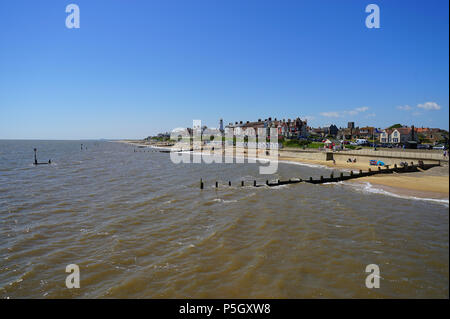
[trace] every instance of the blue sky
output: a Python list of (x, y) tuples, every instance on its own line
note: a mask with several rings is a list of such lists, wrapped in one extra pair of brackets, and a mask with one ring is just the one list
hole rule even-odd
[[(146, 0), (68, 0), (26, 1), (0, 1), (0, 139), (18, 139), (141, 138), (159, 132), (192, 125), (192, 119), (200, 119), (209, 126), (216, 126), (220, 117), (226, 122), (272, 117), (283, 118), (308, 117), (310, 125), (317, 126), (333, 123), (343, 127), (349, 121), (355, 121), (358, 126), (371, 125), (384, 128), (394, 123), (449, 128), (449, 14), (448, 1), (308, 0), (303, 1), (225, 0), (156, 1)], [(366, 7), (370, 2), (380, 6), (381, 29), (365, 28)], [(66, 16), (65, 7), (72, 2), (80, 7), (80, 29), (68, 29), (65, 25)]]

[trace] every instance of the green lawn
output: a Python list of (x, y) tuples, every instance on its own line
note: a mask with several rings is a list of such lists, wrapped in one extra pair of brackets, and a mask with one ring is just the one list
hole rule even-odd
[(301, 140), (302, 141), (296, 140), (286, 140), (282, 142), (283, 146), (284, 147), (288, 147), (305, 148), (303, 147), (309, 148), (313, 148), (317, 149), (318, 148), (322, 148), (324, 145), (324, 143), (318, 142), (312, 142)]

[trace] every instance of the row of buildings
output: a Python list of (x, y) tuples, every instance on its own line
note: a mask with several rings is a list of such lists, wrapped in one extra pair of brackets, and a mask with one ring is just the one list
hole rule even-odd
[(244, 122), (243, 121), (232, 123), (230, 123), (225, 127), (234, 129), (237, 134), (244, 134), (249, 129), (253, 129), (257, 132), (257, 129), (266, 129), (266, 135), (270, 137), (270, 129), (273, 128), (277, 129), (278, 135), (287, 138), (304, 138), (308, 137), (308, 131), (307, 120), (302, 120), (298, 117), (292, 120), (290, 119), (285, 119), (279, 120), (276, 118), (272, 119), (271, 117), (263, 120), (259, 119), (253, 122), (248, 121)]
[(438, 128), (423, 128), (425, 127), (417, 128), (412, 126), (410, 127), (404, 127), (390, 128), (383, 130), (380, 134), (379, 140), (381, 143), (400, 144), (405, 144), (411, 142), (415, 142), (417, 143), (422, 142), (432, 144), (436, 144), (440, 142), (444, 141), (448, 142), (448, 132)]
[[(419, 128), (412, 126), (410, 127), (397, 125), (391, 128), (383, 129), (369, 126), (361, 127), (356, 127), (354, 122), (348, 122), (347, 127), (338, 127), (333, 124), (322, 127), (314, 128), (308, 126), (306, 118), (303, 120), (298, 117), (294, 119), (281, 120), (269, 118), (252, 122), (248, 121), (241, 121), (233, 123), (229, 123), (225, 128), (232, 128), (239, 134), (243, 134), (249, 128), (257, 129), (262, 128), (268, 129), (266, 133), (269, 137), (269, 128), (276, 128), (278, 131), (278, 136), (285, 138), (333, 138), (341, 140), (348, 140), (365, 139), (380, 142), (378, 143), (399, 144), (426, 142), (426, 143), (435, 144), (444, 140), (448, 140), (448, 132), (438, 128)], [(223, 130), (223, 120), (220, 125)]]

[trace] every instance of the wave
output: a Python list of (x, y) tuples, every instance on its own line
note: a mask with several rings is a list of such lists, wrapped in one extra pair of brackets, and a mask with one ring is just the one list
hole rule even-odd
[(226, 200), (219, 198), (213, 199), (214, 202), (227, 203), (234, 203), (238, 201), (236, 200)]
[(147, 145), (144, 147), (149, 148), (161, 150), (170, 150), (168, 151), (172, 150), (173, 152), (173, 148), (171, 147), (167, 147), (155, 146)]
[(403, 199), (416, 200), (432, 202), (441, 204), (449, 206), (449, 199), (440, 199), (420, 197), (404, 195), (397, 194), (395, 193), (389, 192), (381, 188), (374, 187), (371, 183), (367, 182), (363, 183), (336, 182), (338, 183), (323, 183), (326, 184), (338, 184), (352, 187), (352, 188), (365, 193), (369, 193), (380, 194), (384, 195)]
[(327, 167), (329, 166), (318, 164), (313, 164), (309, 163), (299, 162), (284, 160), (280, 160), (277, 162), (281, 163), (295, 165), (304, 166), (314, 168), (320, 168), (330, 170), (335, 170), (338, 168)]

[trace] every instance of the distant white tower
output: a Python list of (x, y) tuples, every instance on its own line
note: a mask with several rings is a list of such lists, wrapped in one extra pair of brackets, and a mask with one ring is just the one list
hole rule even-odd
[(220, 132), (223, 132), (224, 131), (223, 126), (223, 119), (221, 118), (219, 122), (219, 128)]

